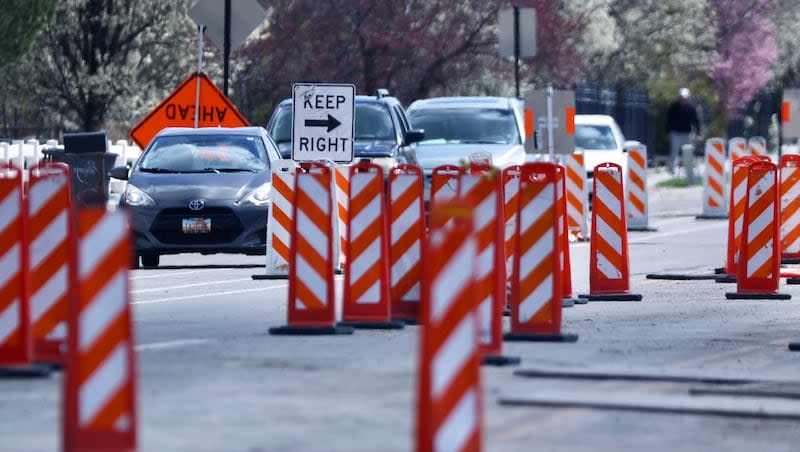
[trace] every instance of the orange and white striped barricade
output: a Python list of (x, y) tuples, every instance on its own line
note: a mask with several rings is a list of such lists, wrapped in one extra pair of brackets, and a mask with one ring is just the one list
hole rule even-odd
[(36, 362), (62, 363), (67, 332), (68, 301), (71, 293), (75, 291), (74, 278), (70, 278), (74, 265), (73, 260), (76, 234), (74, 228), (71, 194), (71, 177), (69, 167), (62, 163), (43, 162), (30, 168), (29, 174), (28, 211), (30, 294), (30, 310)]
[(401, 321), (391, 319), (388, 234), (383, 170), (380, 166), (367, 162), (360, 162), (350, 167), (348, 195), (349, 212), (347, 230), (346, 253), (349, 257), (345, 263), (342, 321), (338, 324), (358, 328), (383, 329), (402, 329), (405, 324)]
[(737, 291), (726, 293), (726, 299), (790, 299), (791, 295), (778, 293), (780, 278), (780, 250), (778, 243), (780, 236), (779, 219), (777, 166), (770, 162), (758, 161), (749, 165), (748, 172), (740, 250), (740, 258), (737, 269)]
[(128, 269), (133, 256), (127, 211), (107, 212), (103, 209), (85, 208), (79, 211), (78, 226), (77, 276), (78, 300), (69, 307), (68, 342), (64, 382), (63, 451), (84, 451), (89, 450), (122, 451), (135, 450), (137, 442), (136, 361), (130, 304)]
[(562, 307), (572, 307), (576, 304), (585, 304), (589, 301), (585, 299), (577, 299), (573, 298), (572, 282), (571, 275), (571, 262), (569, 246), (569, 237), (567, 213), (566, 183), (565, 168), (558, 164), (556, 168), (557, 190), (557, 201), (559, 204), (560, 219), (558, 225), (560, 245), (560, 260), (562, 291)]
[(27, 275), (28, 259), (27, 250), (26, 209), (23, 192), (22, 170), (12, 164), (0, 162), (0, 376), (12, 371), (3, 369), (20, 366), (25, 367), (30, 366), (33, 360), (33, 343), (31, 334)]
[(587, 187), (587, 173), (585, 168), (584, 157), (583, 153), (579, 151), (565, 156), (567, 200), (567, 207), (568, 229), (571, 236), (578, 240), (583, 241), (588, 240), (587, 213), (588, 200)]
[(725, 153), (725, 140), (716, 137), (707, 139), (705, 145), (705, 171), (703, 183), (703, 195), (702, 214), (697, 216), (698, 219), (723, 219), (728, 218), (728, 203), (726, 202)]
[(795, 264), (800, 263), (800, 155), (794, 154), (786, 154), (781, 157), (779, 170), (780, 176), (781, 251), (781, 261), (785, 264)]
[[(461, 168), (454, 165), (444, 165), (433, 168), (431, 177), (430, 200), (431, 207), (435, 203), (446, 205), (447, 201), (456, 199), (458, 195), (458, 182), (461, 172)], [(440, 215), (435, 220), (432, 216), (429, 223), (430, 228), (440, 227), (448, 221), (445, 215)], [(441, 221), (445, 223), (437, 224), (436, 221)]]
[(334, 285), (335, 250), (337, 237), (334, 233), (335, 205), (335, 195), (333, 191), (333, 167), (326, 164), (314, 162), (301, 164), (295, 175), (295, 187), (293, 200), (292, 227), (291, 233), (287, 319), (287, 325), (270, 328), (269, 333), (273, 335), (297, 335), (352, 334), (354, 328), (336, 325), (336, 317)]
[(349, 221), (349, 201), (348, 197), (349, 189), (349, 177), (350, 173), (349, 166), (345, 164), (335, 164), (334, 176), (336, 211), (334, 230), (339, 239), (335, 247), (336, 257), (335, 263), (337, 272), (342, 272), (347, 260), (346, 248), (347, 234), (347, 225)]
[(732, 163), (742, 158), (752, 156), (748, 150), (747, 145), (747, 140), (742, 137), (733, 137), (728, 140), (728, 153), (729, 161)]
[(748, 156), (732, 161), (731, 181), (729, 201), (729, 212), (727, 248), (724, 274), (715, 280), (721, 283), (732, 283), (736, 282), (737, 266), (739, 255), (740, 242), (745, 204), (745, 197), (747, 189), (748, 166), (758, 160), (753, 157)]
[(419, 323), (421, 315), (420, 310), (422, 274), (425, 265), (426, 239), (424, 196), (424, 174), (422, 168), (415, 165), (402, 164), (389, 170), (388, 196), (390, 224), (388, 229), (390, 246), (390, 274), (392, 318), (411, 324)]
[(767, 141), (765, 137), (759, 136), (748, 137), (747, 143), (747, 147), (750, 155), (756, 157), (768, 157), (767, 152)]
[(630, 269), (622, 173), (621, 167), (613, 163), (603, 163), (594, 167), (594, 203), (592, 213), (592, 238), (590, 246), (590, 293), (578, 296), (594, 301), (642, 301), (642, 295), (630, 293)]
[(429, 245), (429, 266), (424, 275), (420, 348), (416, 420), (416, 452), (450, 451), (480, 451), (483, 406), (480, 373), (479, 323), (475, 303), (473, 272), (469, 271), (476, 257), (476, 241), (472, 229), (472, 210), (458, 203), (457, 199), (447, 203), (431, 202), (432, 223), (447, 227), (432, 227)]
[(472, 268), (474, 272), (474, 294), (480, 327), (479, 340), (484, 365), (514, 365), (520, 362), (519, 357), (504, 356), (502, 348), (503, 342), (503, 314), (506, 304), (504, 246), (503, 183), (502, 173), (488, 164), (473, 161), (459, 178), (459, 199), (469, 207), (473, 214), (473, 232), (476, 241), (477, 253)]
[(516, 165), (503, 169), (503, 190), (504, 206), (505, 228), (504, 239), (505, 237), (505, 248), (506, 270), (507, 287), (510, 287), (513, 270), (513, 259), (516, 243), (516, 217), (518, 212), (519, 204), (518, 197), (521, 166)]
[(626, 186), (627, 190), (626, 202), (627, 220), (627, 228), (631, 231), (655, 231), (654, 228), (649, 227), (649, 216), (647, 182), (647, 150), (646, 146), (640, 143), (632, 144), (626, 146), (627, 154), (627, 182)]
[(267, 220), (266, 257), (265, 274), (252, 275), (253, 280), (264, 280), (287, 279), (289, 271), (290, 249), (292, 221), (292, 205), (295, 175), (297, 170), (297, 164), (291, 160), (280, 160), (272, 164), (272, 175), (271, 179), (272, 187), (269, 196), (270, 203)]
[(564, 244), (558, 232), (562, 217), (562, 205), (557, 199), (558, 175), (558, 166), (550, 162), (527, 163), (521, 167), (521, 173), (517, 222), (518, 238), (516, 245), (512, 286), (510, 332), (503, 335), (506, 341), (542, 341), (575, 342), (578, 337), (573, 334), (565, 334), (561, 332), (563, 302), (562, 297), (562, 279), (560, 249)]

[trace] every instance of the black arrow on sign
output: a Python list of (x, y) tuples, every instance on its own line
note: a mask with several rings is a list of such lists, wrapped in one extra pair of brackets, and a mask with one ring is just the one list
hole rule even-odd
[(327, 132), (330, 132), (342, 123), (332, 116), (329, 113), (327, 119), (323, 120), (319, 120), (305, 119), (305, 127), (327, 127)]

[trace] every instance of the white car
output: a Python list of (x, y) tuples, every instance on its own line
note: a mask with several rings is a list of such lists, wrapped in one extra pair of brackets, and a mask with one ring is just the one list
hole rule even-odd
[(497, 97), (443, 97), (415, 101), (406, 110), (413, 129), (425, 129), (425, 139), (417, 144), (417, 159), (428, 177), (436, 166), (448, 164), (457, 165), (468, 160), (470, 155), (477, 152), (489, 153), (492, 165), (501, 168), (521, 164), (525, 162), (523, 117), (517, 101), (513, 98)]
[(588, 195), (591, 203), (593, 184), (593, 168), (602, 163), (609, 162), (621, 165), (624, 180), (627, 176), (627, 161), (628, 157), (624, 147), (625, 139), (620, 128), (612, 116), (605, 115), (575, 115), (575, 129), (576, 151), (582, 151), (584, 156), (584, 163), (587, 171)]

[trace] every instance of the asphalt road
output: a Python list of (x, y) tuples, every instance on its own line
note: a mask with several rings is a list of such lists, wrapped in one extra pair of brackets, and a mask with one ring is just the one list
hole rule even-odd
[[(574, 344), (506, 343), (505, 353), (523, 358), (518, 370), (539, 371), (537, 378), (514, 376), (515, 368), (484, 368), (484, 449), (491, 451), (528, 450), (798, 450), (800, 439), (800, 354), (787, 351), (787, 342), (800, 339), (800, 286), (781, 286), (795, 298), (790, 301), (727, 301), (723, 294), (734, 287), (707, 281), (661, 281), (644, 279), (650, 272), (707, 272), (723, 263), (726, 221), (695, 221), (700, 205), (699, 189), (658, 189), (651, 192), (651, 223), (658, 231), (629, 234), (633, 291), (645, 296), (642, 302), (594, 302), (564, 310), (564, 331), (580, 334)], [(262, 272), (263, 257), (178, 255), (164, 258), (158, 270), (138, 270), (131, 272), (139, 377), (139, 434), (142, 451), (412, 451), (418, 326), (396, 331), (358, 331), (355, 335), (334, 337), (280, 337), (267, 335), (267, 328), (285, 323), (286, 281), (251, 281), (251, 274)], [(57, 451), (60, 410), (60, 373), (49, 378), (34, 380), (0, 380), (0, 451)], [(573, 286), (578, 293), (588, 290), (588, 243), (572, 244)], [(769, 392), (773, 397), (752, 397), (756, 390)], [(510, 401), (533, 406), (509, 406)]]

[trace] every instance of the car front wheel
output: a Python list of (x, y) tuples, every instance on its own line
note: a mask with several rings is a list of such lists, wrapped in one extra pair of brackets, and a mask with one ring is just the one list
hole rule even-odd
[(144, 268), (154, 268), (158, 267), (160, 259), (160, 255), (141, 255), (141, 263)]

